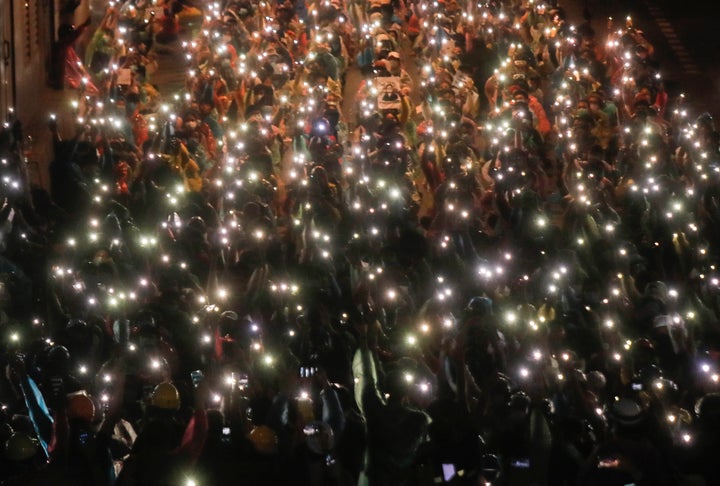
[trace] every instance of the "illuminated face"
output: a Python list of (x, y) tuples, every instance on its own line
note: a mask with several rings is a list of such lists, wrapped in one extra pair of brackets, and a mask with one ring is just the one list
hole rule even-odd
[(129, 173), (129, 165), (125, 162), (123, 161), (118, 164), (117, 169), (118, 175), (121, 177), (127, 177)]
[(207, 115), (211, 112), (213, 108), (212, 104), (208, 103), (202, 103), (199, 105), (199, 109), (203, 115)]

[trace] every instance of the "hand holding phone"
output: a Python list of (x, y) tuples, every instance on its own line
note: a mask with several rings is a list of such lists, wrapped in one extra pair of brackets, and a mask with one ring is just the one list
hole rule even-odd
[(221, 439), (223, 443), (230, 443), (231, 441), (231, 428), (227, 426), (226, 426), (222, 428), (222, 439)]
[(197, 388), (202, 380), (204, 376), (201, 370), (195, 370), (190, 373), (192, 382), (194, 388)]

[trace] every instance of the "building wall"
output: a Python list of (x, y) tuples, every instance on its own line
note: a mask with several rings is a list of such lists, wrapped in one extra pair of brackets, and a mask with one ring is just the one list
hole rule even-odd
[[(22, 123), (25, 135), (32, 137), (32, 146), (30, 174), (33, 182), (43, 186), (48, 185), (47, 165), (53, 157), (52, 146), (47, 125), (49, 114), (54, 113), (64, 122), (66, 134), (73, 129), (69, 104), (73, 94), (70, 90), (57, 90), (49, 88), (48, 81), (53, 44), (57, 39), (58, 26), (63, 22), (79, 25), (90, 17), (89, 0), (81, 0), (73, 12), (62, 14), (64, 5), (73, 0), (0, 0), (0, 122), (6, 121), (11, 110)], [(85, 40), (83, 36), (78, 43), (80, 48)]]
[(13, 13), (11, 0), (0, 0), (0, 120), (4, 122), (7, 118), (8, 112), (14, 104), (14, 87), (13, 72), (14, 50), (13, 25)]
[(4, 119), (10, 106), (14, 106), (24, 119), (34, 118), (44, 107), (38, 101), (38, 90), (47, 86), (50, 59), (53, 43), (57, 38), (58, 26), (64, 22), (78, 25), (85, 21), (90, 15), (88, 0), (82, 0), (72, 13), (62, 15), (63, 6), (73, 0), (0, 0), (0, 117)]
[(49, 57), (52, 39), (51, 34), (52, 23), (51, 22), (52, 8), (48, 0), (13, 0), (14, 32), (14, 52), (15, 60), (14, 67), (16, 94), (16, 101), (18, 113), (24, 118), (35, 118), (43, 108), (37, 101), (37, 90), (43, 88), (47, 80), (47, 61)]

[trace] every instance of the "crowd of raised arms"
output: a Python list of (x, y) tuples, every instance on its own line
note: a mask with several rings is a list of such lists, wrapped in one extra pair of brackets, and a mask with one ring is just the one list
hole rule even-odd
[[(215, 2), (128, 0), (108, 3), (106, 15), (83, 50), (76, 42), (84, 26), (62, 25), (53, 58), (53, 85), (66, 92), (75, 120), (49, 114), (48, 133), (54, 147), (49, 189), (31, 184), (19, 112), (0, 131), (0, 341), (5, 374), (0, 383), (0, 485), (288, 485), (327, 486), (720, 484), (720, 234), (720, 137), (710, 114), (691, 113), (683, 96), (668, 97), (655, 50), (630, 17), (593, 30), (598, 19), (571, 19), (562, 6), (525, 1), (477, 3), (459, 1), (230, 0)], [(153, 84), (162, 55), (185, 73), (175, 86)]]

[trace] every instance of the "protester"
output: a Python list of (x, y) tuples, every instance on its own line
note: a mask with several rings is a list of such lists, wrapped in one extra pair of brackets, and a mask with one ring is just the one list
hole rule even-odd
[[(207, 4), (126, 0), (110, 6), (82, 61), (74, 48), (80, 30), (65, 26), (59, 36), (54, 85), (71, 95), (77, 131), (63, 134), (54, 118), (49, 125), (55, 148), (49, 190), (30, 186), (23, 159), (21, 124), (1, 131), (0, 282), (0, 336), (6, 373), (0, 389), (0, 484), (249, 485), (602, 484), (716, 484), (717, 412), (720, 371), (717, 179), (720, 139), (711, 115), (691, 115), (684, 100), (668, 100), (653, 46), (629, 19), (603, 40), (587, 22), (576, 29), (561, 6), (512, 2), (262, 2), (239, 0)], [(181, 92), (149, 84), (148, 61), (160, 55), (187, 63)]]

